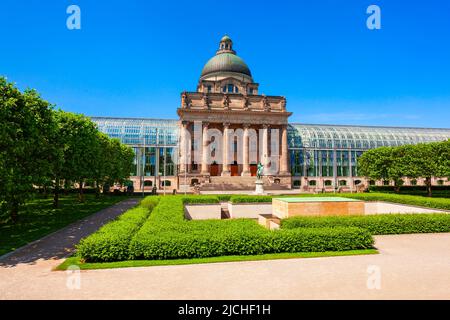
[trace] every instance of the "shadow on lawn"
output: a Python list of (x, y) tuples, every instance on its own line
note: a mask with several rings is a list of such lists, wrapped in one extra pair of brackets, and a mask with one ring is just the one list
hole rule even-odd
[(133, 198), (125, 200), (110, 207), (99, 211), (99, 212), (74, 223), (41, 239), (31, 243), (15, 251), (0, 258), (0, 267), (13, 267), (19, 264), (34, 264), (39, 260), (61, 259), (70, 256), (73, 252), (77, 243), (83, 238), (96, 231), (102, 226), (138, 203), (140, 199)]

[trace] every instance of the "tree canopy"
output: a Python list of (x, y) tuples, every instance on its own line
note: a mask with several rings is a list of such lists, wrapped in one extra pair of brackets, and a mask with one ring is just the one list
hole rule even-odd
[(0, 203), (14, 221), (18, 218), (19, 206), (32, 196), (38, 186), (51, 186), (54, 193), (54, 205), (58, 207), (58, 195), (62, 185), (68, 186), (75, 182), (79, 185), (80, 201), (83, 201), (83, 186), (86, 181), (95, 181), (98, 190), (105, 183), (123, 182), (130, 174), (133, 163), (134, 153), (132, 149), (115, 139), (111, 139), (103, 133), (99, 132), (95, 123), (85, 116), (55, 109), (50, 103), (42, 99), (35, 90), (26, 90), (22, 92), (13, 84), (8, 82), (5, 78), (0, 78)]
[(358, 169), (360, 174), (372, 179), (393, 181), (397, 191), (403, 183), (403, 178), (407, 177), (412, 179), (423, 178), (427, 187), (429, 196), (432, 194), (432, 177), (450, 177), (450, 140), (447, 141), (428, 143), (424, 143), (413, 145), (407, 145), (396, 147), (383, 147), (370, 150), (362, 154), (358, 161)]

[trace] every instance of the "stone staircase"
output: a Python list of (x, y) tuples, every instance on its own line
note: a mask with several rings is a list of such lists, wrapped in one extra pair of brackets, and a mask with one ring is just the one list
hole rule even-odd
[[(203, 183), (200, 187), (200, 191), (248, 191), (255, 190), (255, 185), (256, 177), (254, 176), (247, 177), (239, 176), (221, 177), (223, 176), (211, 176), (209, 182)], [(282, 186), (278, 184), (273, 184), (268, 177), (263, 177), (264, 185), (264, 190), (289, 190), (289, 188)]]

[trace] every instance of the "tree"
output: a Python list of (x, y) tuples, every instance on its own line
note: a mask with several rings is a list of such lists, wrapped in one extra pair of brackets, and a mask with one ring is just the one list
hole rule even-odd
[(96, 165), (96, 159), (99, 146), (97, 126), (88, 118), (83, 115), (70, 113), (65, 113), (61, 118), (60, 129), (64, 137), (65, 148), (64, 153), (64, 165), (61, 173), (64, 178), (77, 182), (79, 189), (79, 201), (82, 202), (84, 201), (83, 187), (85, 180), (95, 177)]
[(394, 188), (397, 193), (404, 182), (402, 178), (406, 176), (406, 165), (404, 156), (410, 146), (401, 146), (399, 147), (382, 147), (370, 150), (362, 154), (362, 155), (358, 160), (358, 170), (361, 175), (377, 180), (388, 180), (394, 182)]
[(376, 180), (385, 180), (389, 179), (389, 169), (391, 165), (392, 159), (391, 160), (392, 149), (389, 147), (380, 147), (380, 148), (369, 150), (363, 153), (358, 159), (358, 172), (363, 176)]
[(49, 154), (53, 152), (53, 147), (50, 133), (56, 130), (52, 115), (52, 106), (46, 101), (42, 99), (35, 90), (27, 90), (22, 93), (12, 83), (8, 83), (5, 78), (0, 77), (0, 197), (8, 211), (11, 219), (15, 222), (18, 218), (19, 208), (32, 194), (34, 190), (33, 185), (37, 185), (47, 180), (51, 166)]
[(406, 176), (416, 179), (419, 178), (424, 178), (427, 189), (428, 196), (432, 196), (432, 177), (441, 177), (446, 176), (449, 172), (449, 159), (448, 142), (436, 142), (434, 143), (423, 143), (410, 146), (405, 154), (406, 167), (407, 169)]

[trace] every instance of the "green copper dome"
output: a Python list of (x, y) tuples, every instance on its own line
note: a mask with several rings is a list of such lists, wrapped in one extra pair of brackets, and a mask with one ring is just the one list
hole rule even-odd
[(231, 38), (227, 35), (226, 35), (222, 37), (221, 41), (231, 41)]
[(201, 77), (214, 73), (227, 72), (241, 73), (251, 77), (251, 73), (249, 68), (245, 62), (241, 58), (234, 54), (230, 53), (219, 53), (208, 61), (202, 70)]
[(251, 79), (252, 77), (250, 70), (246, 63), (239, 57), (233, 49), (233, 43), (230, 37), (226, 35), (220, 40), (219, 49), (214, 57), (209, 60), (204, 67), (201, 74), (201, 79), (207, 78), (209, 76), (221, 76), (221, 74), (232, 73), (244, 75)]

